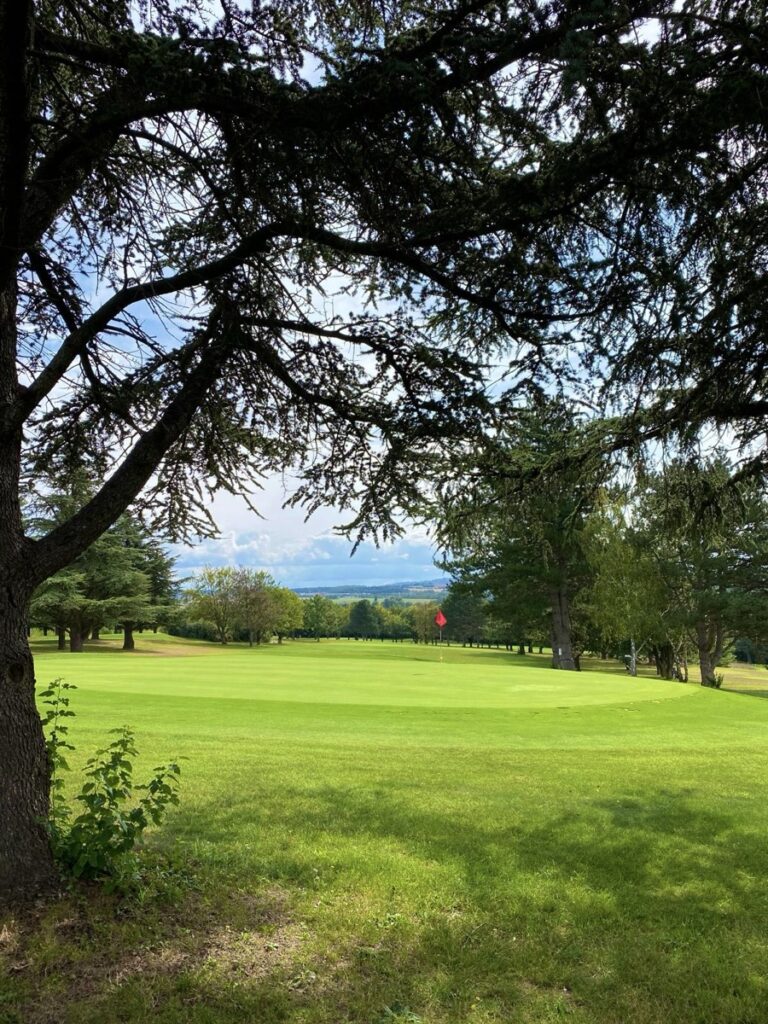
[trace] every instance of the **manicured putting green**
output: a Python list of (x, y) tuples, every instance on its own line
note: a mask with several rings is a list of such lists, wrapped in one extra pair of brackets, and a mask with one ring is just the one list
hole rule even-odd
[[(576, 747), (688, 746), (692, 741), (712, 745), (752, 742), (768, 720), (768, 704), (758, 709), (731, 696), (713, 694), (697, 686), (594, 670), (575, 674), (551, 671), (547, 656), (518, 656), (499, 651), (354, 641), (301, 642), (250, 649), (185, 643), (163, 636), (141, 637), (141, 653), (122, 654), (113, 641), (100, 642), (99, 657), (54, 652), (51, 644), (38, 644), (37, 672), (42, 682), (59, 675), (79, 685), (78, 703), (94, 708), (96, 719), (127, 720), (146, 733), (256, 737), (279, 734), (316, 741), (459, 746)], [(724, 713), (730, 728), (722, 728)]]
[[(233, 698), (241, 700), (396, 706), (488, 708), (513, 709), (592, 705), (690, 698), (696, 690), (642, 677), (630, 682), (621, 676), (584, 671), (575, 687), (569, 675), (550, 671), (546, 658), (511, 656), (505, 652), (370, 642), (329, 641), (323, 644), (301, 643), (257, 649), (230, 648), (220, 652), (224, 660), (211, 660), (192, 647), (179, 645), (184, 657), (160, 663), (148, 653), (109, 659), (108, 665), (95, 658), (50, 654), (38, 661), (39, 673), (77, 675), (79, 685), (91, 689), (192, 698)], [(148, 638), (145, 650), (168, 654), (175, 650), (172, 645)]]

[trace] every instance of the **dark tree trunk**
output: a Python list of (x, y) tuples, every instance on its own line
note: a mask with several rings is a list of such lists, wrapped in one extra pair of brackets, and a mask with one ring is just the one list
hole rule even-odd
[(524, 643), (520, 643), (518, 646), (518, 654), (521, 655), (525, 655), (526, 653), (526, 648)]
[(20, 581), (3, 567), (0, 583), (0, 766), (2, 773), (0, 795), (0, 901), (51, 887), (57, 878), (44, 823), (47, 819), (49, 802), (49, 770), (42, 729), (35, 703), (35, 684), (33, 663), (26, 637), (26, 618), (29, 596)]
[(673, 679), (675, 672), (675, 656), (674, 649), (671, 643), (665, 642), (657, 647), (655, 660), (656, 662), (657, 674), (664, 679)]
[(66, 650), (66, 627), (60, 625), (57, 629), (57, 644), (58, 650), (62, 651)]
[(715, 675), (708, 650), (704, 649), (699, 651), (699, 661), (701, 681), (701, 685), (706, 686), (715, 686)]
[(96, 641), (100, 640), (100, 627), (94, 626), (91, 631), (90, 639)]
[(124, 638), (122, 648), (124, 650), (132, 651), (135, 649), (134, 630), (134, 621), (127, 621), (123, 623), (123, 628)]
[(722, 652), (722, 641), (716, 628), (713, 624), (700, 620), (696, 625), (696, 633), (701, 681), (701, 686), (714, 687), (718, 686), (716, 671)]
[(561, 587), (551, 592), (550, 596), (552, 607), (552, 659), (553, 667), (566, 670), (577, 670), (572, 648), (569, 603), (569, 598), (565, 588)]
[(79, 653), (83, 651), (84, 647), (83, 631), (80, 625), (74, 623), (70, 625), (70, 652)]
[[(33, 584), (29, 579), (26, 542), (23, 535), (18, 493), (20, 467), (21, 431), (0, 436), (0, 902), (52, 887), (57, 877), (45, 827), (49, 806), (49, 767), (41, 722), (36, 709), (34, 668), (27, 637), (29, 605)], [(15, 347), (15, 291), (13, 287), (0, 292), (0, 364), (0, 413), (15, 395), (15, 380), (8, 361), (9, 349)]]

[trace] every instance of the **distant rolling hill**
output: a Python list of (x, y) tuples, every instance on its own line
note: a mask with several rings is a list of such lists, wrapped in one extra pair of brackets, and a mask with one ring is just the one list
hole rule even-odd
[(438, 600), (446, 593), (448, 581), (445, 577), (423, 581), (398, 583), (376, 586), (366, 586), (354, 584), (326, 587), (293, 588), (298, 595), (306, 597), (318, 594), (332, 598), (392, 598), (399, 597), (407, 600), (428, 599)]

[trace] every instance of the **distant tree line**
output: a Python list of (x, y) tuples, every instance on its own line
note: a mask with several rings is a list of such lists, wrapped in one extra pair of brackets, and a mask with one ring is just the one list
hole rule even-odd
[[(362, 599), (348, 603), (340, 603), (320, 594), (304, 600), (304, 625), (300, 635), (318, 639), (326, 637), (347, 638), (363, 641), (382, 640), (419, 643), (458, 642), (465, 646), (502, 646), (512, 650), (513, 638), (509, 625), (494, 618), (489, 612), (489, 602), (481, 597), (463, 593), (454, 586), (440, 604), (432, 600), (410, 600), (391, 596), (382, 601)], [(435, 617), (441, 609), (448, 620), (442, 632), (435, 622)]]

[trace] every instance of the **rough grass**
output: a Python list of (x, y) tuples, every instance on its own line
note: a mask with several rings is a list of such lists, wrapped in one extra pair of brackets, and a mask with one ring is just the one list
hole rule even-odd
[(138, 900), (126, 905), (94, 892), (66, 896), (50, 908), (0, 918), (0, 1023), (101, 1022), (360, 1024), (494, 1024), (546, 1022), (760, 1024), (768, 1021), (768, 809), (762, 793), (768, 765), (768, 701), (601, 670), (574, 674), (551, 672), (542, 657), (372, 642), (303, 642), (248, 651), (143, 635), (137, 654), (115, 653), (113, 640), (99, 641), (100, 656), (59, 654), (41, 640), (36, 661), (41, 683), (61, 674), (80, 687), (72, 735), (84, 757), (110, 728), (129, 721), (136, 729), (145, 769), (172, 755), (185, 755), (182, 804), (152, 840), (154, 853), (170, 854), (176, 867), (157, 871)]

